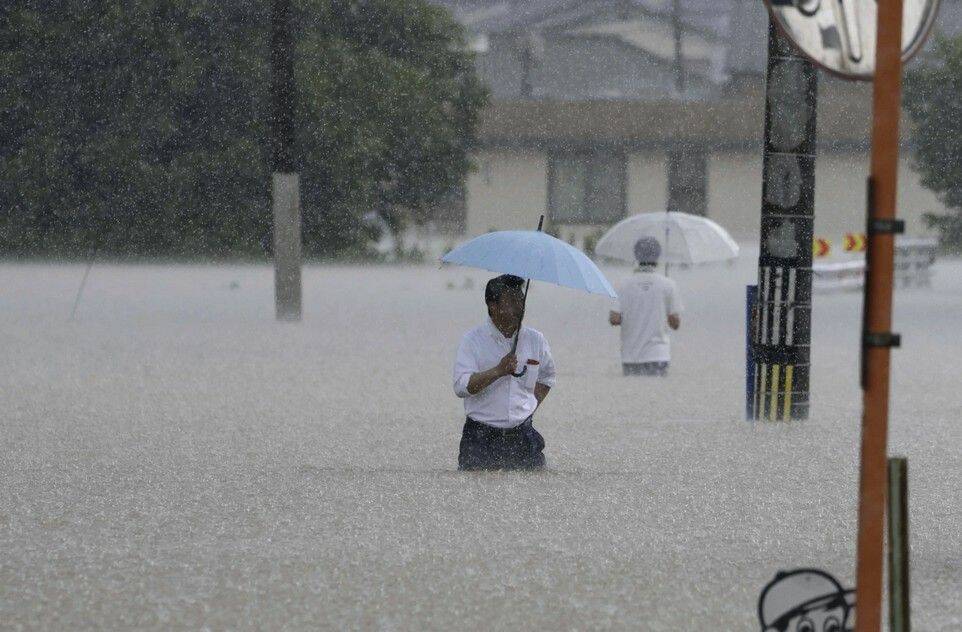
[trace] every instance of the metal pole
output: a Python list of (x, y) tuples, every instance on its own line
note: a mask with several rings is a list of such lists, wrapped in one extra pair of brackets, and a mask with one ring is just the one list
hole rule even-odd
[(271, 37), (271, 129), (272, 195), (276, 316), (278, 320), (296, 321), (301, 319), (301, 221), (299, 187), (299, 176), (296, 170), (294, 155), (294, 96), (292, 15), (290, 0), (272, 0)]
[(867, 259), (862, 350), (863, 356), (863, 406), (857, 552), (857, 632), (876, 632), (881, 629), (881, 614), (887, 465), (886, 461), (890, 362), (890, 348), (898, 344), (898, 337), (891, 333), (894, 234), (901, 227), (895, 219), (901, 84), (902, 0), (879, 0), (876, 67), (873, 89), (873, 116)]
[[(518, 322), (517, 329), (512, 346), (511, 354), (514, 354), (517, 348), (520, 332), (526, 309), (526, 302), (531, 281), (530, 277), (526, 282), (522, 307), (522, 311)], [(543, 214), (540, 217), (537, 229), (537, 232), (542, 232), (545, 218)], [(518, 374), (515, 376), (519, 376), (522, 374)]]
[(890, 632), (910, 632), (910, 591), (908, 501), (907, 460), (903, 458), (890, 458), (888, 462), (888, 493), (889, 577)]
[[(512, 346), (511, 353), (512, 355), (516, 352), (526, 308), (526, 301), (530, 287), (531, 279), (527, 279), (525, 287), (521, 314), (518, 321), (517, 328)], [(540, 217), (538, 225), (537, 232), (542, 232), (545, 218), (543, 214)], [(511, 374), (515, 377), (521, 377), (527, 372), (527, 365), (525, 365), (520, 372)]]
[(755, 383), (755, 364), (752, 346), (752, 340), (755, 322), (755, 316), (758, 285), (746, 285), (746, 392), (746, 419), (750, 420), (754, 418), (754, 405), (755, 395), (754, 391)]
[(671, 216), (669, 211), (666, 211), (666, 215), (665, 240), (664, 254), (665, 258), (665, 264), (664, 273), (666, 277), (669, 276), (669, 242), (670, 220)]
[(758, 276), (758, 324), (753, 333), (754, 376), (755, 382), (752, 418), (774, 420), (807, 419), (809, 412), (810, 345), (812, 272), (811, 268), (814, 209), (816, 134), (817, 75), (814, 65), (799, 54), (770, 19), (764, 137), (760, 245)]
[(681, 0), (673, 0), (672, 9), (672, 21), (674, 44), (675, 78), (676, 89), (679, 95), (684, 94), (686, 87), (686, 80), (683, 62), (683, 50), (681, 12)]
[(520, 96), (525, 99), (530, 99), (533, 94), (532, 72), (533, 62), (532, 43), (529, 35), (522, 40), (522, 44), (520, 58), (521, 73)]
[(78, 307), (90, 272), (94, 263), (94, 259), (96, 255), (96, 249), (90, 256), (84, 275), (78, 289), (70, 316), (69, 320), (73, 321)]

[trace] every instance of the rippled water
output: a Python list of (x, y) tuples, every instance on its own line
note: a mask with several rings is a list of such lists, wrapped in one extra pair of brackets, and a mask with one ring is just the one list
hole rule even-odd
[[(450, 386), (450, 367), (460, 333), (482, 320), (484, 273), (461, 269), (310, 267), (304, 273), (305, 317), (300, 325), (273, 321), (272, 270), (265, 266), (94, 266), (74, 321), (68, 320), (83, 266), (0, 264), (0, 628), (364, 628), (368, 629), (591, 628), (755, 630), (757, 594), (779, 568), (822, 566), (851, 587), (854, 573), (860, 397), (857, 380), (860, 297), (856, 294), (816, 296), (812, 419), (802, 423), (753, 425), (743, 421), (744, 283), (754, 276), (751, 256), (736, 266), (676, 272), (687, 308), (668, 380), (623, 379), (617, 359), (617, 332), (606, 325), (607, 300), (535, 283), (527, 322), (547, 334), (558, 365), (558, 382), (535, 422), (547, 440), (548, 472), (459, 474), (454, 466), (462, 412)], [(913, 623), (918, 630), (962, 630), (962, 378), (962, 261), (939, 261), (932, 288), (899, 291), (895, 321), (905, 346), (894, 352), (890, 449), (910, 459)]]

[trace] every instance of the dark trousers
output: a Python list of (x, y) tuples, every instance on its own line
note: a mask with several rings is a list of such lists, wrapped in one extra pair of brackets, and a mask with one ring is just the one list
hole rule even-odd
[(623, 363), (623, 376), (633, 375), (666, 377), (668, 373), (669, 362), (664, 361), (662, 362), (628, 363)]
[(534, 469), (543, 467), (546, 463), (543, 453), (544, 439), (534, 427), (530, 417), (518, 427), (504, 429), (496, 428), (467, 418), (463, 428), (458, 460), (459, 470), (506, 469)]

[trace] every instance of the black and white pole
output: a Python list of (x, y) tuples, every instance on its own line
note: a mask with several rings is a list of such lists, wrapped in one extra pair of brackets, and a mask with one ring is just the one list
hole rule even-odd
[(673, 0), (671, 14), (673, 37), (674, 50), (675, 88), (678, 95), (683, 96), (686, 90), (686, 81), (684, 64), (683, 41), (682, 8), (680, 0)]
[(271, 122), (270, 130), (272, 171), (273, 246), (275, 277), (275, 306), (277, 320), (298, 321), (301, 317), (301, 224), (299, 180), (294, 157), (294, 110), (293, 43), (291, 4), (289, 0), (272, 0), (270, 49), (271, 53)]
[(809, 412), (812, 264), (815, 177), (817, 78), (815, 66), (799, 54), (770, 21), (765, 114), (760, 243), (757, 302), (752, 334), (754, 363), (754, 402), (752, 418), (770, 420), (806, 419)]

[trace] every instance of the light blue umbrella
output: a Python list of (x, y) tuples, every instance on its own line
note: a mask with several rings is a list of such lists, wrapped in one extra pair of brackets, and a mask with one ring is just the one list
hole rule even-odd
[[(442, 262), (483, 269), (499, 273), (510, 274), (527, 279), (524, 296), (526, 301), (531, 279), (538, 280), (591, 293), (617, 298), (615, 290), (597, 267), (584, 253), (570, 245), (541, 231), (543, 220), (542, 215), (537, 231), (502, 231), (487, 233), (463, 243), (442, 257)], [(524, 313), (523, 308), (512, 350), (512, 354), (516, 349)], [(515, 376), (523, 375), (527, 366)]]
[(558, 239), (540, 231), (498, 231), (479, 236), (460, 245), (442, 257), (442, 262), (483, 269), (500, 273), (512, 274), (521, 278), (538, 280), (591, 293), (617, 298), (615, 290), (594, 263), (581, 251)]

